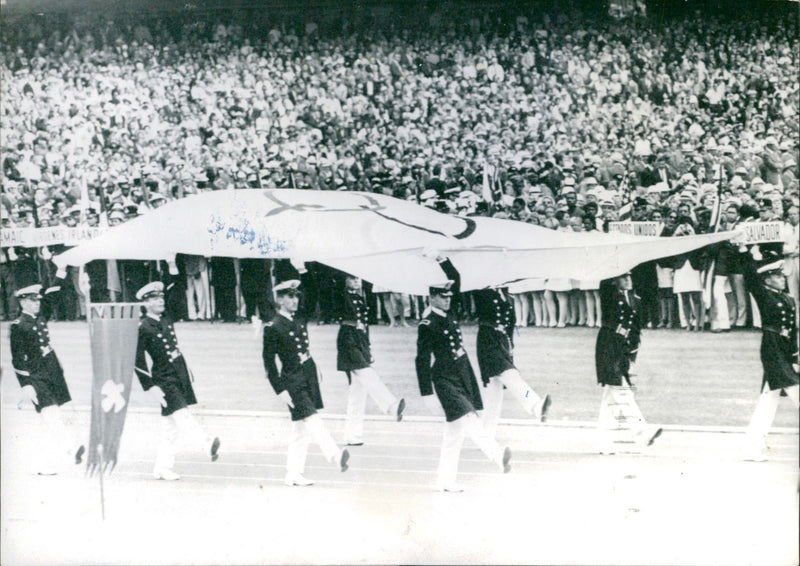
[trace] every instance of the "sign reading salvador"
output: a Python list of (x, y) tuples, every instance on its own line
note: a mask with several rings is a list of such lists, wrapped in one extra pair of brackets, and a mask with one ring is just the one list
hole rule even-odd
[(747, 244), (753, 244), (773, 242), (784, 242), (781, 231), (783, 223), (779, 221), (777, 222), (753, 222), (740, 224), (739, 227), (744, 233), (744, 239), (742, 243)]

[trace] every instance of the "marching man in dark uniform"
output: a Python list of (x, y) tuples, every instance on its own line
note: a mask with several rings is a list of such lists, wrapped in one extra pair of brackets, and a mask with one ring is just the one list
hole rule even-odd
[[(348, 468), (349, 452), (339, 448), (327, 430), (317, 411), (324, 407), (319, 386), (317, 367), (309, 352), (309, 340), (305, 322), (295, 318), (299, 302), (299, 280), (289, 280), (274, 286), (278, 311), (274, 318), (264, 326), (263, 343), (263, 363), (270, 383), (278, 397), (288, 405), (291, 414), (292, 426), (287, 458), (285, 484), (291, 486), (306, 486), (314, 483), (303, 476), (309, 444), (312, 440), (319, 446), (326, 460), (334, 464), (344, 473)], [(276, 357), (280, 360), (281, 366), (279, 371), (276, 361)]]
[[(458, 278), (440, 286), (429, 287), (430, 305), (418, 327), (416, 369), (420, 393), (430, 409), (437, 410), (433, 395), (434, 391), (446, 416), (446, 422), (440, 455), (437, 484), (439, 490), (452, 492), (463, 491), (456, 483), (460, 453), (465, 435), (469, 435), (482, 452), (505, 473), (510, 471), (511, 450), (507, 447), (502, 449), (483, 426), (477, 412), (483, 408), (478, 382), (463, 346), (461, 332), (458, 324), (448, 313), (454, 288), (458, 289)], [(457, 273), (448, 260), (438, 259), (445, 273)]]
[(630, 364), (635, 361), (641, 338), (641, 329), (637, 311), (639, 300), (632, 292), (631, 274), (627, 273), (615, 278), (603, 280), (599, 289), (602, 317), (601, 325), (596, 344), (596, 367), (598, 383), (603, 387), (603, 391), (598, 421), (599, 451), (602, 455), (616, 453), (615, 440), (621, 431), (627, 437), (621, 442), (634, 445), (625, 452), (636, 451), (642, 446), (650, 446), (661, 433), (663, 429), (648, 426), (635, 400), (630, 379)]
[(770, 250), (763, 252), (763, 259), (757, 264), (748, 258), (743, 262), (745, 281), (758, 306), (762, 324), (762, 338), (760, 352), (763, 369), (761, 393), (746, 433), (746, 448), (745, 459), (752, 461), (766, 461), (766, 439), (775, 416), (780, 396), (784, 395), (790, 398), (796, 408), (800, 405), (798, 372), (800, 372), (798, 356), (798, 333), (796, 323), (796, 307), (792, 298), (786, 291), (786, 279), (783, 270), (783, 261), (777, 252)]
[[(157, 479), (172, 481), (181, 478), (173, 469), (177, 442), (182, 434), (209, 454), (212, 462), (217, 460), (220, 443), (219, 438), (211, 438), (187, 408), (197, 403), (192, 384), (192, 375), (179, 348), (172, 321), (164, 314), (165, 308), (164, 283), (156, 281), (148, 284), (137, 291), (136, 299), (143, 302), (145, 313), (140, 319), (135, 367), (136, 374), (145, 391), (153, 390), (160, 403), (164, 429), (163, 435), (157, 454), (152, 475)], [(151, 364), (149, 368), (145, 355), (150, 356)], [(170, 265), (171, 272), (177, 272), (177, 268)]]
[(368, 321), (368, 309), (363, 297), (360, 278), (348, 275), (345, 281), (345, 289), (340, 326), (337, 338), (337, 369), (346, 373), (349, 384), (347, 415), (344, 430), (344, 443), (349, 446), (359, 446), (363, 444), (363, 427), (367, 397), (370, 396), (384, 414), (394, 414), (398, 422), (402, 419), (405, 403), (404, 399), (397, 399), (386, 386), (372, 367), (373, 359), (371, 354)]
[(519, 402), (528, 414), (534, 415), (542, 421), (546, 421), (546, 415), (551, 402), (550, 396), (546, 395), (542, 398), (524, 381), (514, 363), (513, 355), (515, 320), (515, 310), (513, 299), (509, 296), (507, 288), (488, 288), (473, 292), (479, 324), (477, 335), (477, 357), (482, 380), (487, 389), (484, 393), (484, 425), (491, 434), (495, 434), (502, 409), (504, 389), (508, 388), (513, 397)]
[[(38, 473), (42, 475), (56, 475), (58, 467), (57, 455), (64, 450), (72, 455), (75, 445), (68, 437), (60, 409), (61, 405), (69, 402), (71, 398), (61, 365), (50, 343), (47, 321), (51, 306), (49, 302), (43, 307), (42, 286), (37, 284), (19, 289), (15, 294), (21, 308), (21, 315), (10, 325), (10, 341), (12, 364), (25, 398), (31, 401), (54, 442), (52, 447), (42, 450)], [(60, 288), (59, 284), (45, 290), (45, 297), (48, 302)], [(80, 444), (74, 454), (76, 464), (81, 463), (85, 447)], [(64, 282), (62, 277), (57, 283)]]

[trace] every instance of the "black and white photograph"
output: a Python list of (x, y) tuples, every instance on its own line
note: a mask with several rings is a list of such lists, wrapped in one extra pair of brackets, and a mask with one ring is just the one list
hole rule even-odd
[(677, 566), (795, 566), (800, 563), (800, 166), (800, 1), (785, 0), (0, 0), (0, 562), (9, 566), (163, 565), (494, 564)]

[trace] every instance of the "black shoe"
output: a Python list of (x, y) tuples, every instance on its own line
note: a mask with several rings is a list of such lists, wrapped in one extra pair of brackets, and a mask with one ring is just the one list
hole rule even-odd
[(85, 453), (85, 447), (84, 445), (80, 445), (75, 454), (75, 464), (77, 465), (82, 463), (83, 454)]
[(212, 462), (217, 461), (218, 457), (219, 457), (218, 453), (219, 449), (221, 443), (218, 437), (215, 437), (212, 444), (211, 449), (211, 460)]
[(663, 430), (662, 428), (658, 428), (652, 435), (648, 441), (646, 446), (650, 446), (653, 445), (654, 441), (662, 434)]
[(349, 466), (348, 467), (348, 462), (350, 455), (348, 450), (344, 449), (342, 452), (340, 460), (340, 467), (342, 472), (346, 472), (348, 470)]
[(505, 447), (503, 455), (503, 461), (502, 459), (503, 467), (503, 473), (508, 473), (511, 469), (510, 463), (511, 457), (511, 451), (509, 447)]
[(541, 409), (540, 422), (546, 422), (547, 413), (552, 402), (549, 394), (546, 394)]
[(402, 421), (404, 409), (405, 409), (405, 402), (404, 398), (401, 398), (398, 404), (398, 406), (396, 414), (396, 418), (398, 422)]

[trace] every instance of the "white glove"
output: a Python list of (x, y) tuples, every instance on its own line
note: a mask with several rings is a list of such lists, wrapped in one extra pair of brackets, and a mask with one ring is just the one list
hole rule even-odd
[(67, 276), (67, 270), (64, 266), (64, 268), (59, 268), (56, 273), (56, 278), (59, 279), (65, 279)]
[(756, 245), (751, 248), (750, 253), (752, 257), (755, 261), (761, 261), (763, 258), (758, 245)]
[(441, 412), (441, 407), (435, 395), (431, 394), (432, 395), (423, 396), (422, 398), (425, 405), (427, 409), (431, 412), (437, 413)]
[(173, 259), (167, 261), (168, 269), (169, 273), (172, 275), (177, 275), (180, 273), (179, 272), (176, 261), (173, 257)]
[(292, 401), (291, 396), (287, 389), (278, 394), (278, 398), (291, 408), (294, 408), (294, 405)]
[(294, 258), (290, 258), (290, 262), (293, 267), (297, 270), (299, 274), (303, 274), (307, 272), (307, 269), (305, 265), (305, 261), (300, 258), (296, 258), (292, 257)]
[(30, 400), (34, 404), (38, 404), (38, 397), (36, 393), (35, 388), (29, 384), (22, 387), (23, 400)]
[(43, 246), (40, 251), (40, 257), (45, 260), (48, 260), (52, 258), (52, 254), (47, 246)]
[(440, 251), (429, 247), (425, 247), (422, 252), (422, 257), (429, 259), (432, 259), (438, 262), (442, 262), (445, 258)]
[(83, 271), (79, 277), (79, 287), (84, 297), (88, 297), (90, 295), (90, 291), (91, 287), (89, 277), (87, 272)]
[(793, 364), (792, 366), (795, 373), (800, 373), (800, 364)]
[(8, 248), (8, 257), (10, 261), (14, 261), (18, 259), (18, 257), (13, 247)]
[(167, 401), (164, 393), (162, 389), (158, 386), (153, 386), (151, 389), (153, 398), (158, 401), (161, 407), (167, 407)]

